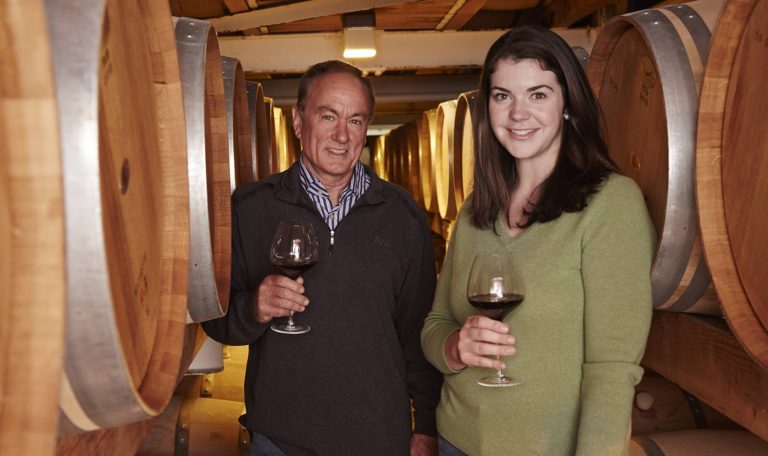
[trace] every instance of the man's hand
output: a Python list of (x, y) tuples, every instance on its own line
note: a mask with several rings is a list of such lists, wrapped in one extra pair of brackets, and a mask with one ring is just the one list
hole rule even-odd
[(410, 456), (437, 456), (438, 452), (437, 441), (435, 437), (423, 434), (412, 434), (410, 442)]
[(308, 298), (304, 296), (303, 278), (300, 277), (294, 280), (282, 275), (268, 275), (261, 283), (254, 297), (254, 318), (261, 323), (266, 323), (276, 317), (283, 317), (288, 316), (290, 312), (302, 312), (309, 302)]

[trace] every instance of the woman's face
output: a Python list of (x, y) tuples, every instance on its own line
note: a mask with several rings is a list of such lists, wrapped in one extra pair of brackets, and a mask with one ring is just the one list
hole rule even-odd
[(506, 150), (515, 158), (519, 165), (525, 163), (532, 163), (538, 168), (553, 169), (560, 150), (564, 109), (563, 93), (554, 73), (543, 69), (537, 60), (527, 59), (515, 61), (507, 59), (501, 59), (490, 77), (489, 117), (492, 129), (496, 137)]

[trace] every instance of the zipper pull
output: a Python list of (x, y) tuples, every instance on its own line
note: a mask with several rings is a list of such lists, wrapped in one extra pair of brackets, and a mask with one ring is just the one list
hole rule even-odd
[(330, 234), (329, 254), (330, 255), (334, 254), (333, 253), (334, 247), (334, 237), (335, 231), (331, 229)]

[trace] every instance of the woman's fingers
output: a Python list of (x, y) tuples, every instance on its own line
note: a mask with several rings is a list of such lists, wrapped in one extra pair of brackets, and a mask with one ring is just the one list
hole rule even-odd
[(482, 367), (499, 368), (504, 368), (504, 363), (488, 356), (511, 356), (516, 353), (515, 344), (515, 338), (509, 334), (509, 325), (481, 316), (472, 316), (467, 318), (459, 333), (458, 349), (461, 362), (467, 365)]
[(467, 318), (461, 329), (460, 338), (464, 338), (469, 340), (505, 345), (514, 345), (516, 339), (509, 334), (509, 327), (507, 324), (481, 316), (472, 316)]

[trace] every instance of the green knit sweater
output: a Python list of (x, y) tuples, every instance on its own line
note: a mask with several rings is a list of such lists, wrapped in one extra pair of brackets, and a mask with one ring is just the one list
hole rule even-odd
[[(436, 416), (439, 433), (468, 455), (617, 456), (627, 454), (633, 393), (644, 371), (638, 364), (642, 356), (650, 324), (652, 305), (649, 273), (655, 249), (655, 234), (641, 192), (632, 179), (612, 174), (580, 213), (565, 213), (552, 222), (534, 224), (515, 237), (509, 237), (500, 218), (496, 223), (497, 235), (491, 230), (481, 230), (471, 225), (466, 204), (456, 222), (439, 279), (432, 311), (427, 318), (422, 333), (422, 345), (428, 360), (446, 375)], [(514, 253), (525, 284), (525, 301), (505, 318), (517, 340), (517, 355), (505, 359), (508, 374), (524, 381), (521, 385), (507, 388), (489, 388), (476, 385), (477, 378), (493, 374), (492, 369), (471, 367), (458, 372), (449, 369), (443, 351), (446, 338), (460, 327), (466, 317), (476, 313), (465, 298), (468, 275), (475, 253), (504, 250)]]

